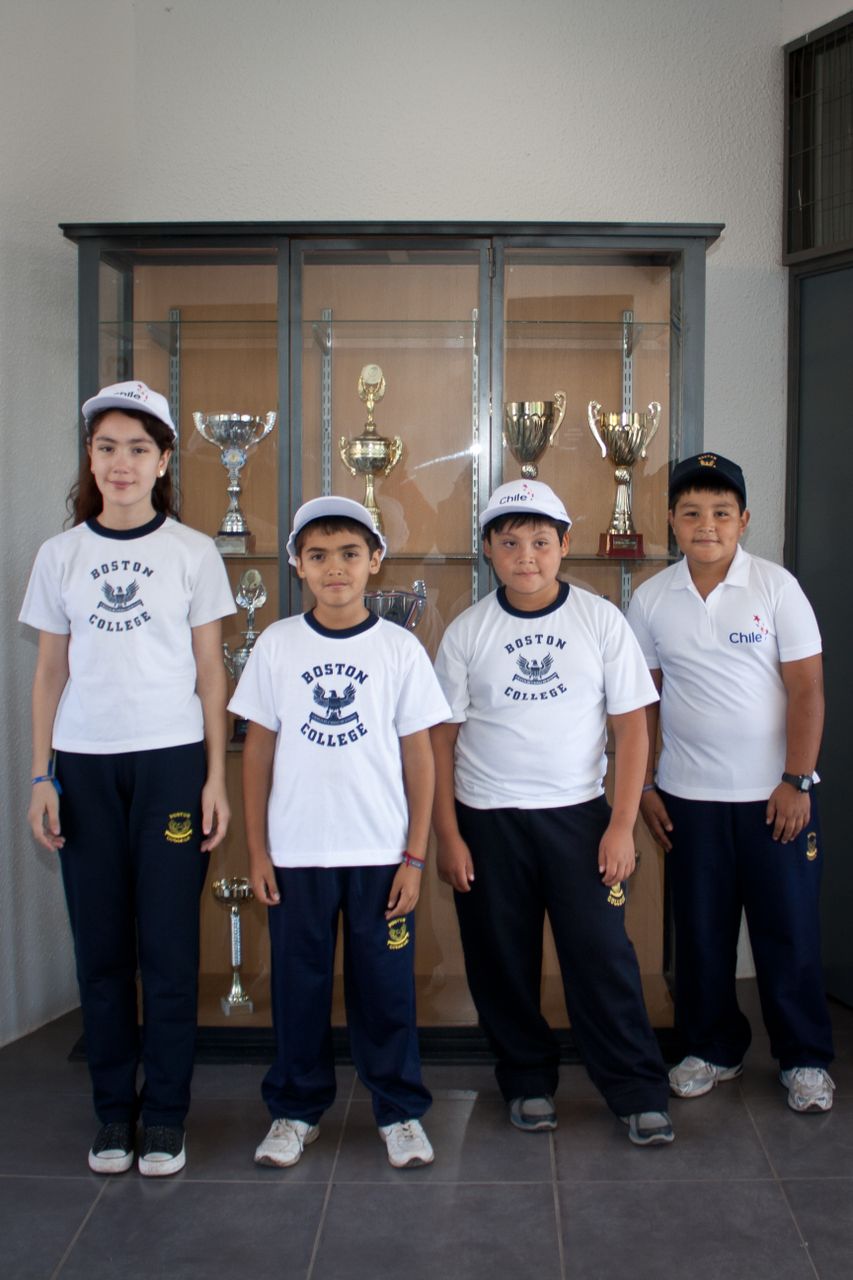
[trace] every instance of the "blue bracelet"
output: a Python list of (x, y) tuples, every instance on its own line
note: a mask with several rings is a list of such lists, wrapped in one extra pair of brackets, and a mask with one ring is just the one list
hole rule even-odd
[(420, 871), (423, 871), (425, 864), (425, 860), (419, 859), (415, 857), (407, 852), (404, 852), (402, 856), (402, 861), (406, 866), (413, 867)]
[(39, 775), (32, 778), (32, 785), (43, 782), (50, 782), (54, 787), (58, 795), (62, 795), (62, 788), (57, 778), (51, 773), (43, 775)]

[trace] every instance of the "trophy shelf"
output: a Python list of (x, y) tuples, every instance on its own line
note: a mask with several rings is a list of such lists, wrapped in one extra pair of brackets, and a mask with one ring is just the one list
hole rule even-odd
[[(64, 230), (80, 247), (80, 399), (113, 382), (136, 377), (167, 393), (180, 440), (172, 465), (185, 523), (216, 537), (230, 499), (220, 448), (196, 431), (192, 415), (278, 415), (274, 429), (250, 451), (240, 472), (240, 504), (255, 542), (247, 554), (223, 557), (234, 596), (247, 569), (259, 570), (268, 597), (255, 622), (257, 631), (310, 605), (282, 550), (296, 509), (306, 498), (334, 492), (365, 501), (365, 471), (353, 476), (341, 460), (340, 442), (364, 436), (366, 408), (357, 391), (364, 367), (379, 366), (387, 385), (372, 409), (376, 436), (403, 445), (395, 464), (372, 477), (390, 551), (369, 587), (388, 593), (426, 583), (426, 603), (414, 634), (433, 658), (448, 623), (495, 585), (480, 545), (478, 515), (496, 484), (521, 476), (521, 434), (506, 442), (505, 404), (566, 404), (532, 443), (539, 478), (560, 493), (574, 522), (563, 577), (625, 606), (635, 585), (672, 562), (665, 496), (672, 462), (702, 448), (704, 254), (720, 227), (451, 226), (436, 223), (324, 227), (238, 224), (79, 226)], [(202, 910), (201, 1023), (268, 1025), (269, 958), (265, 913), (254, 901), (242, 907), (242, 977), (255, 1011), (221, 1014), (220, 1003), (230, 981), (227, 917), (209, 888), (216, 878), (245, 876), (240, 743), (231, 743), (226, 764), (233, 820), (226, 840), (214, 852)], [(416, 980), (422, 1026), (473, 1026), (451, 892), (437, 880), (433, 861), (425, 873), (417, 927)], [(591, 400), (614, 414), (661, 403), (660, 430), (631, 466), (630, 508), (646, 554), (641, 557), (596, 554), (615, 499), (614, 465), (597, 447), (586, 421)], [(628, 895), (627, 918), (656, 1025), (667, 1023), (662, 861), (638, 825), (637, 842), (644, 854)], [(543, 999), (555, 1026), (567, 1023), (551, 939), (544, 950)], [(221, 627), (233, 660), (244, 645), (248, 614), (242, 608)], [(342, 1021), (340, 991), (335, 992), (335, 1021)]]

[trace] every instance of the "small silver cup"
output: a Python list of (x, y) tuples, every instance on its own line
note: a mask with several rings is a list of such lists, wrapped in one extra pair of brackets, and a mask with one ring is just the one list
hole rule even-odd
[(250, 550), (252, 536), (239, 503), (241, 491), (240, 473), (247, 460), (249, 451), (272, 431), (278, 415), (274, 412), (267, 413), (263, 419), (248, 414), (211, 414), (192, 412), (195, 425), (202, 437), (220, 449), (222, 463), (227, 468), (229, 504), (215, 539), (217, 547), (223, 555), (246, 555)]
[(366, 607), (377, 616), (393, 622), (398, 625), (412, 630), (416, 628), (423, 614), (427, 597), (426, 585), (423, 580), (415, 580), (412, 591), (400, 589), (378, 590), (365, 593), (364, 600)]

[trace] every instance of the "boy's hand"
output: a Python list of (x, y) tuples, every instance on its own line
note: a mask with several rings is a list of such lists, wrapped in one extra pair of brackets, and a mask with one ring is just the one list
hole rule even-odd
[(811, 810), (810, 794), (797, 791), (787, 783), (780, 782), (771, 794), (767, 804), (766, 817), (767, 826), (773, 824), (772, 839), (786, 844), (795, 839), (810, 820)]
[(605, 831), (599, 846), (599, 869), (604, 885), (609, 887), (618, 882), (627, 880), (634, 871), (636, 863), (633, 834), (633, 828), (614, 828), (611, 823)]
[(405, 864), (401, 863), (393, 879), (388, 900), (388, 908), (385, 913), (385, 919), (389, 920), (409, 913), (414, 909), (419, 897), (423, 871)]
[(276, 881), (274, 865), (267, 854), (250, 858), (249, 876), (252, 889), (256, 898), (262, 905), (275, 906), (280, 903), (280, 895)]
[(38, 843), (52, 852), (56, 852), (64, 846), (65, 839), (61, 832), (59, 813), (59, 796), (52, 782), (47, 781), (33, 784), (28, 819), (33, 834)]
[(654, 790), (642, 793), (640, 804), (640, 812), (649, 831), (658, 844), (667, 852), (671, 851), (672, 843), (668, 835), (673, 829), (673, 825), (663, 801), (658, 791)]
[(439, 879), (461, 893), (469, 893), (471, 884), (475, 879), (473, 862), (467, 845), (459, 835), (439, 841), (437, 855), (437, 871)]

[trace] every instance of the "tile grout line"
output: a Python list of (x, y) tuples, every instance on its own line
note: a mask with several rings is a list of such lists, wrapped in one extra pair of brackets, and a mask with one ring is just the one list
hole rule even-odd
[(93, 1201), (63, 1253), (56, 1267), (50, 1276), (50, 1280), (56, 1280), (62, 1271), (81, 1235), (106, 1192), (109, 1183), (105, 1178), (104, 1183)]
[(354, 1075), (352, 1083), (328, 1180), (319, 1219), (306, 1274), (306, 1280), (312, 1280), (322, 1233), (325, 1224), (337, 1166), (349, 1117), (358, 1076)]
[(816, 1280), (820, 1280), (820, 1274), (810, 1250), (808, 1242), (804, 1236), (783, 1182), (779, 1175), (761, 1134), (748, 1100), (741, 1087), (740, 1092), (741, 1101), (746, 1110), (760, 1146), (765, 1156), (775, 1182), (783, 1199), (800, 1241), (803, 1252), (808, 1261)]
[(558, 1258), (559, 1264), (560, 1280), (567, 1280), (565, 1253), (562, 1232), (562, 1218), (559, 1191), (559, 1183), (557, 1175), (556, 1146), (556, 1141), (553, 1131), (549, 1135), (552, 1195), (554, 1206)]

